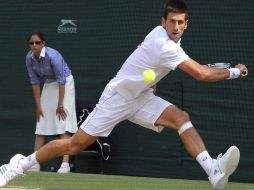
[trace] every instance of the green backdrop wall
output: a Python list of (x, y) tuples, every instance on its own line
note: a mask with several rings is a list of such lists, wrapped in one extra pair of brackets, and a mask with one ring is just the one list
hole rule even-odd
[[(147, 33), (160, 23), (164, 1), (156, 0), (109, 0), (105, 1), (99, 0), (92, 1), (80, 0), (73, 1), (65, 0), (24, 0), (20, 1), (12, 0), (6, 1), (0, 0), (0, 20), (1, 26), (0, 33), (1, 57), (0, 72), (0, 125), (1, 129), (0, 138), (1, 152), (0, 163), (7, 162), (12, 155), (18, 152), (25, 154), (31, 153), (33, 149), (35, 123), (34, 104), (25, 64), (25, 55), (28, 50), (26, 39), (29, 33), (35, 29), (42, 30), (46, 34), (47, 45), (57, 49), (61, 52), (71, 68), (75, 79), (77, 99), (93, 100), (98, 98), (105, 85), (116, 73), (124, 61), (129, 55), (144, 38)], [(177, 70), (161, 81), (158, 85), (158, 95), (174, 103), (189, 113), (194, 124), (201, 134), (211, 155), (215, 157), (233, 144), (237, 145), (241, 151), (241, 160), (238, 170), (231, 178), (235, 181), (253, 182), (254, 154), (253, 148), (254, 122), (253, 116), (254, 108), (254, 82), (253, 73), (254, 47), (253, 33), (254, 1), (238, 0), (209, 1), (205, 0), (185, 0), (190, 10), (190, 20), (189, 27), (182, 40), (182, 45), (189, 56), (203, 64), (218, 62), (245, 63), (249, 69), (249, 76), (243, 80), (233, 80), (214, 83), (204, 83), (196, 81), (182, 72)], [(106, 163), (105, 173), (110, 174), (199, 179), (207, 179), (205, 174), (198, 165), (195, 160), (188, 156), (181, 144), (177, 135), (173, 130), (165, 129), (160, 135), (127, 122), (123, 122), (112, 132), (111, 137), (112, 152), (110, 158)], [(75, 24), (70, 23), (64, 24), (63, 20), (71, 20)]]

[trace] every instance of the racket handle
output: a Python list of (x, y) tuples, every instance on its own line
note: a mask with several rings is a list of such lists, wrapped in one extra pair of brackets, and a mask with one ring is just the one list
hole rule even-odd
[(248, 75), (248, 70), (247, 69), (245, 70), (241, 73), (241, 76), (245, 76), (244, 77)]

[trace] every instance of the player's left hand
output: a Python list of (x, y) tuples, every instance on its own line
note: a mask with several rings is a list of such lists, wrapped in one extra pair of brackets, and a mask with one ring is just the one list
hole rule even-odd
[(59, 122), (62, 118), (63, 121), (66, 119), (67, 115), (65, 111), (63, 106), (59, 106), (56, 111), (56, 115), (58, 116)]

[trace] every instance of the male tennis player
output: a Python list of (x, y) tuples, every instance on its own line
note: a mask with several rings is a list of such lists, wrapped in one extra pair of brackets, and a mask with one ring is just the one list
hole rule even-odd
[[(71, 155), (76, 154), (95, 141), (98, 136), (108, 136), (115, 126), (120, 122), (124, 120), (129, 120), (142, 126), (160, 132), (164, 127), (173, 129), (179, 134), (180, 138), (189, 154), (195, 158), (207, 174), (214, 189), (223, 189), (227, 183), (230, 175), (234, 172), (238, 165), (240, 156), (239, 149), (235, 146), (231, 146), (222, 157), (220, 154), (217, 159), (212, 159), (205, 147), (203, 141), (191, 122), (188, 114), (171, 103), (155, 95), (150, 87), (157, 83), (166, 75), (177, 68), (187, 73), (196, 79), (202, 81), (213, 82), (228, 79), (243, 78), (242, 74), (248, 69), (243, 64), (239, 64), (232, 68), (226, 69), (209, 67), (198, 63), (189, 57), (180, 46), (180, 39), (188, 25), (188, 15), (187, 8), (184, 2), (177, 0), (171, 0), (166, 5), (160, 26), (155, 27), (146, 37), (143, 42), (127, 59), (117, 74), (106, 86), (94, 110), (82, 124), (80, 128), (77, 132), (71, 139), (57, 140), (51, 141), (36, 152), (26, 157), (20, 154), (15, 155), (9, 163), (0, 167), (0, 186), (4, 186), (10, 181), (27, 171), (30, 167), (37, 163), (41, 163), (63, 155)], [(149, 84), (143, 81), (142, 74), (145, 69), (154, 69), (156, 76), (155, 81)]]

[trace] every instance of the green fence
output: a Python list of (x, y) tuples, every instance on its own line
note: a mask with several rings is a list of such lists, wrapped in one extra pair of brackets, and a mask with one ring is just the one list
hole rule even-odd
[[(0, 82), (1, 89), (0, 98), (0, 123), (1, 131), (0, 138), (1, 150), (0, 163), (7, 162), (12, 155), (17, 152), (28, 154), (33, 150), (35, 120), (33, 99), (25, 65), (25, 57), (27, 50), (26, 39), (31, 30), (38, 29), (46, 34), (47, 45), (57, 49), (61, 52), (71, 68), (75, 79), (77, 98), (88, 100), (97, 99), (102, 91), (104, 86), (116, 73), (124, 61), (142, 40), (148, 32), (160, 23), (164, 1), (154, 0), (147, 1), (141, 0), (109, 0), (105, 1), (97, 0), (93, 1), (79, 0), (72, 1), (66, 0), (24, 0), (20, 1), (12, 0), (7, 1), (1, 0), (0, 12), (1, 34), (0, 43), (1, 47)], [(254, 154), (253, 146), (254, 142), (254, 121), (253, 117), (254, 109), (254, 80), (253, 76), (254, 44), (253, 33), (254, 1), (226, 0), (222, 1), (186, 0), (190, 10), (190, 20), (189, 27), (182, 40), (182, 45), (189, 56), (203, 64), (218, 62), (245, 63), (249, 69), (249, 76), (243, 80), (233, 80), (214, 83), (204, 83), (196, 81), (182, 72), (177, 70), (158, 84), (158, 95), (174, 103), (183, 109), (189, 112), (192, 121), (202, 136), (211, 155), (215, 157), (233, 144), (237, 145), (241, 151), (241, 160), (238, 170), (231, 178), (235, 181), (253, 182)], [(182, 146), (176, 133), (168, 129), (158, 134), (127, 122), (123, 122), (115, 129), (111, 135), (112, 150), (110, 159), (106, 162), (105, 174), (112, 174), (199, 179), (206, 179), (207, 177), (195, 160), (188, 156)], [(64, 20), (72, 20), (72, 24), (65, 24)]]

